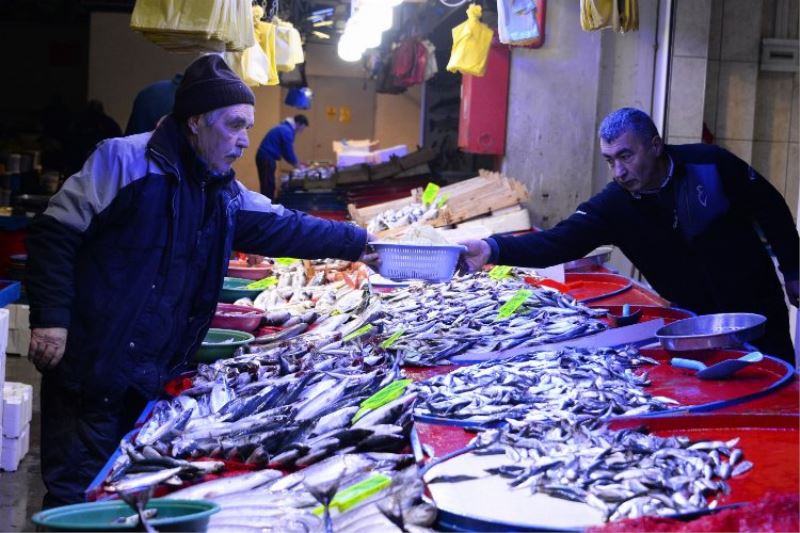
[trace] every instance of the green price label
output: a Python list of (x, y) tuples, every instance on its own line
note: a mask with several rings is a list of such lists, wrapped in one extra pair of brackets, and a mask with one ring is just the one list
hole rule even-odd
[(367, 333), (373, 329), (373, 325), (367, 324), (363, 326), (352, 332), (343, 338), (343, 341), (348, 341)]
[[(330, 503), (330, 508), (335, 509), (340, 513), (345, 512), (358, 504), (391, 485), (391, 478), (383, 474), (375, 474), (375, 475), (338, 492)], [(324, 512), (323, 505), (319, 505), (312, 510), (313, 515), (321, 516)]]
[(423, 193), (422, 197), (422, 201), (424, 205), (431, 205), (434, 201), (439, 193), (440, 187), (433, 183), (428, 183)]
[(497, 280), (501, 280), (510, 277), (510, 273), (512, 269), (512, 266), (499, 265), (492, 268), (489, 272), (489, 276), (493, 279)]
[(360, 404), (360, 408), (352, 418), (352, 422), (356, 421), (369, 411), (382, 406), (396, 399), (402, 395), (406, 388), (412, 381), (409, 379), (402, 379), (391, 383), (375, 393)]
[(247, 289), (266, 289), (278, 283), (277, 279), (274, 275), (269, 277), (260, 279), (260, 280), (252, 282), (248, 284), (243, 288)]
[(298, 259), (285, 257), (275, 258), (275, 263), (280, 266), (291, 266), (301, 260)]
[(520, 289), (513, 295), (511, 299), (504, 304), (498, 311), (497, 320), (508, 318), (532, 295), (532, 291), (525, 289)]
[(438, 199), (437, 204), (437, 208), (442, 208), (449, 198), (449, 194), (444, 194)]
[(390, 347), (404, 334), (404, 330), (400, 329), (393, 334), (388, 338), (381, 343), (382, 348), (386, 349)]

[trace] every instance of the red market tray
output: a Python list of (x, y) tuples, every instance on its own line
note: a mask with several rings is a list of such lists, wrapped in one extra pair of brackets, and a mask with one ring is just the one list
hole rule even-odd
[(767, 356), (760, 362), (749, 366), (727, 379), (719, 380), (703, 380), (696, 377), (696, 371), (672, 367), (669, 360), (673, 357), (681, 357), (697, 359), (708, 365), (727, 359), (740, 357), (748, 352), (741, 350), (714, 350), (705, 352), (673, 353), (652, 344), (640, 349), (641, 353), (659, 361), (661, 365), (645, 367), (652, 384), (646, 389), (649, 394), (667, 396), (681, 402), (681, 409), (693, 412), (709, 411), (729, 406), (771, 394), (792, 380), (794, 374), (792, 366), (774, 357)]
[(567, 293), (574, 297), (579, 301), (586, 303), (616, 295), (629, 290), (633, 285), (633, 281), (624, 276), (615, 274), (605, 273), (565, 273), (565, 285), (567, 289)]
[[(693, 312), (679, 308), (650, 305), (644, 305), (628, 304), (631, 315), (641, 309), (642, 315), (638, 322), (645, 322), (658, 319), (664, 319), (665, 325), (675, 321), (697, 316)], [(617, 316), (621, 316), (623, 312), (623, 305), (604, 305), (594, 302), (588, 307), (608, 310), (609, 313)], [(612, 320), (608, 317), (599, 319), (606, 323), (613, 326)]]

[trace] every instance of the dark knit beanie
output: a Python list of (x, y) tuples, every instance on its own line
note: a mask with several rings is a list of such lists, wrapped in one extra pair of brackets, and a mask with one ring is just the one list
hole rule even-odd
[(179, 119), (184, 119), (216, 109), (237, 104), (246, 104), (255, 105), (255, 95), (228, 66), (219, 55), (209, 54), (201, 57), (188, 66), (176, 91), (173, 112), (174, 116)]

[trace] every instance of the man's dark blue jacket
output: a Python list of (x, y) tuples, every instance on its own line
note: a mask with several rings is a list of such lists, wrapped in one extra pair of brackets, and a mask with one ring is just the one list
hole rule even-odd
[(109, 140), (99, 145), (79, 173), (71, 177), (51, 200), (46, 212), (32, 223), (27, 243), (29, 256), (27, 286), (31, 306), (30, 327), (68, 327), (67, 348), (62, 362), (52, 371), (63, 386), (89, 397), (116, 398), (131, 386), (149, 398), (157, 395), (165, 380), (189, 362), (209, 327), (232, 249), (262, 255), (307, 258), (333, 257), (355, 261), (364, 248), (367, 232), (352, 225), (323, 220), (273, 204), (266, 198), (247, 189), (230, 174), (214, 177), (195, 154), (175, 120), (170, 116), (153, 132)]
[(634, 264), (658, 293), (676, 305), (702, 314), (724, 312), (755, 312), (767, 316), (766, 350), (790, 360), (794, 359), (789, 338), (788, 315), (781, 286), (768, 251), (761, 241), (756, 226), (760, 227), (777, 259), (785, 281), (797, 280), (800, 255), (797, 231), (790, 211), (782, 197), (769, 182), (738, 157), (716, 146), (699, 144), (665, 146), (674, 164), (672, 179), (659, 192), (635, 197), (613, 182), (578, 208), (575, 213), (549, 230), (520, 237), (494, 236), (488, 240), (493, 252), (489, 262), (519, 266), (544, 267), (580, 258), (600, 245), (616, 245)]

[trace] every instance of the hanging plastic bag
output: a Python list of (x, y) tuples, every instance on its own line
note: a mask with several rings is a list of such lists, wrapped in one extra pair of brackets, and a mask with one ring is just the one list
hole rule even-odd
[(419, 39), (411, 38), (403, 41), (392, 51), (391, 69), (392, 81), (396, 85), (407, 87), (423, 83), (427, 59), (427, 48)]
[(535, 0), (497, 0), (498, 16), (498, 35), (501, 43), (506, 44), (523, 46), (533, 43), (540, 35), (536, 12), (537, 8)]
[(483, 11), (479, 5), (473, 4), (466, 9), (468, 20), (452, 29), (453, 44), (450, 59), (447, 66), (447, 71), (474, 75), (480, 77), (484, 75), (490, 49), (493, 32), (488, 26), (479, 21)]
[(283, 72), (288, 72), (294, 70), (297, 64), (304, 63), (304, 55), (302, 47), (302, 41), (298, 30), (291, 23), (278, 19), (276, 16), (273, 20), (275, 24), (276, 32), (276, 66), (278, 71)]
[(438, 73), (438, 64), (435, 52), (436, 48), (429, 40), (425, 39), (422, 42), (426, 49), (427, 56), (424, 77), (425, 82), (429, 80)]
[(639, 26), (638, 5), (638, 0), (581, 0), (580, 13), (581, 26), (584, 31), (591, 31), (605, 29), (611, 29), (618, 32), (637, 31)]
[(260, 46), (267, 58), (268, 62), (268, 82), (264, 85), (278, 85), (279, 79), (275, 61), (275, 24), (263, 21), (264, 11), (262, 7), (258, 6), (253, 6), (254, 28), (254, 32), (256, 43)]
[(305, 72), (305, 65), (301, 62), (294, 70), (286, 72), (279, 72), (280, 85), (289, 88), (300, 88), (309, 86)]
[(304, 110), (310, 109), (311, 107), (313, 96), (313, 91), (307, 87), (303, 87), (301, 88), (290, 88), (287, 93), (284, 103), (289, 106)]

